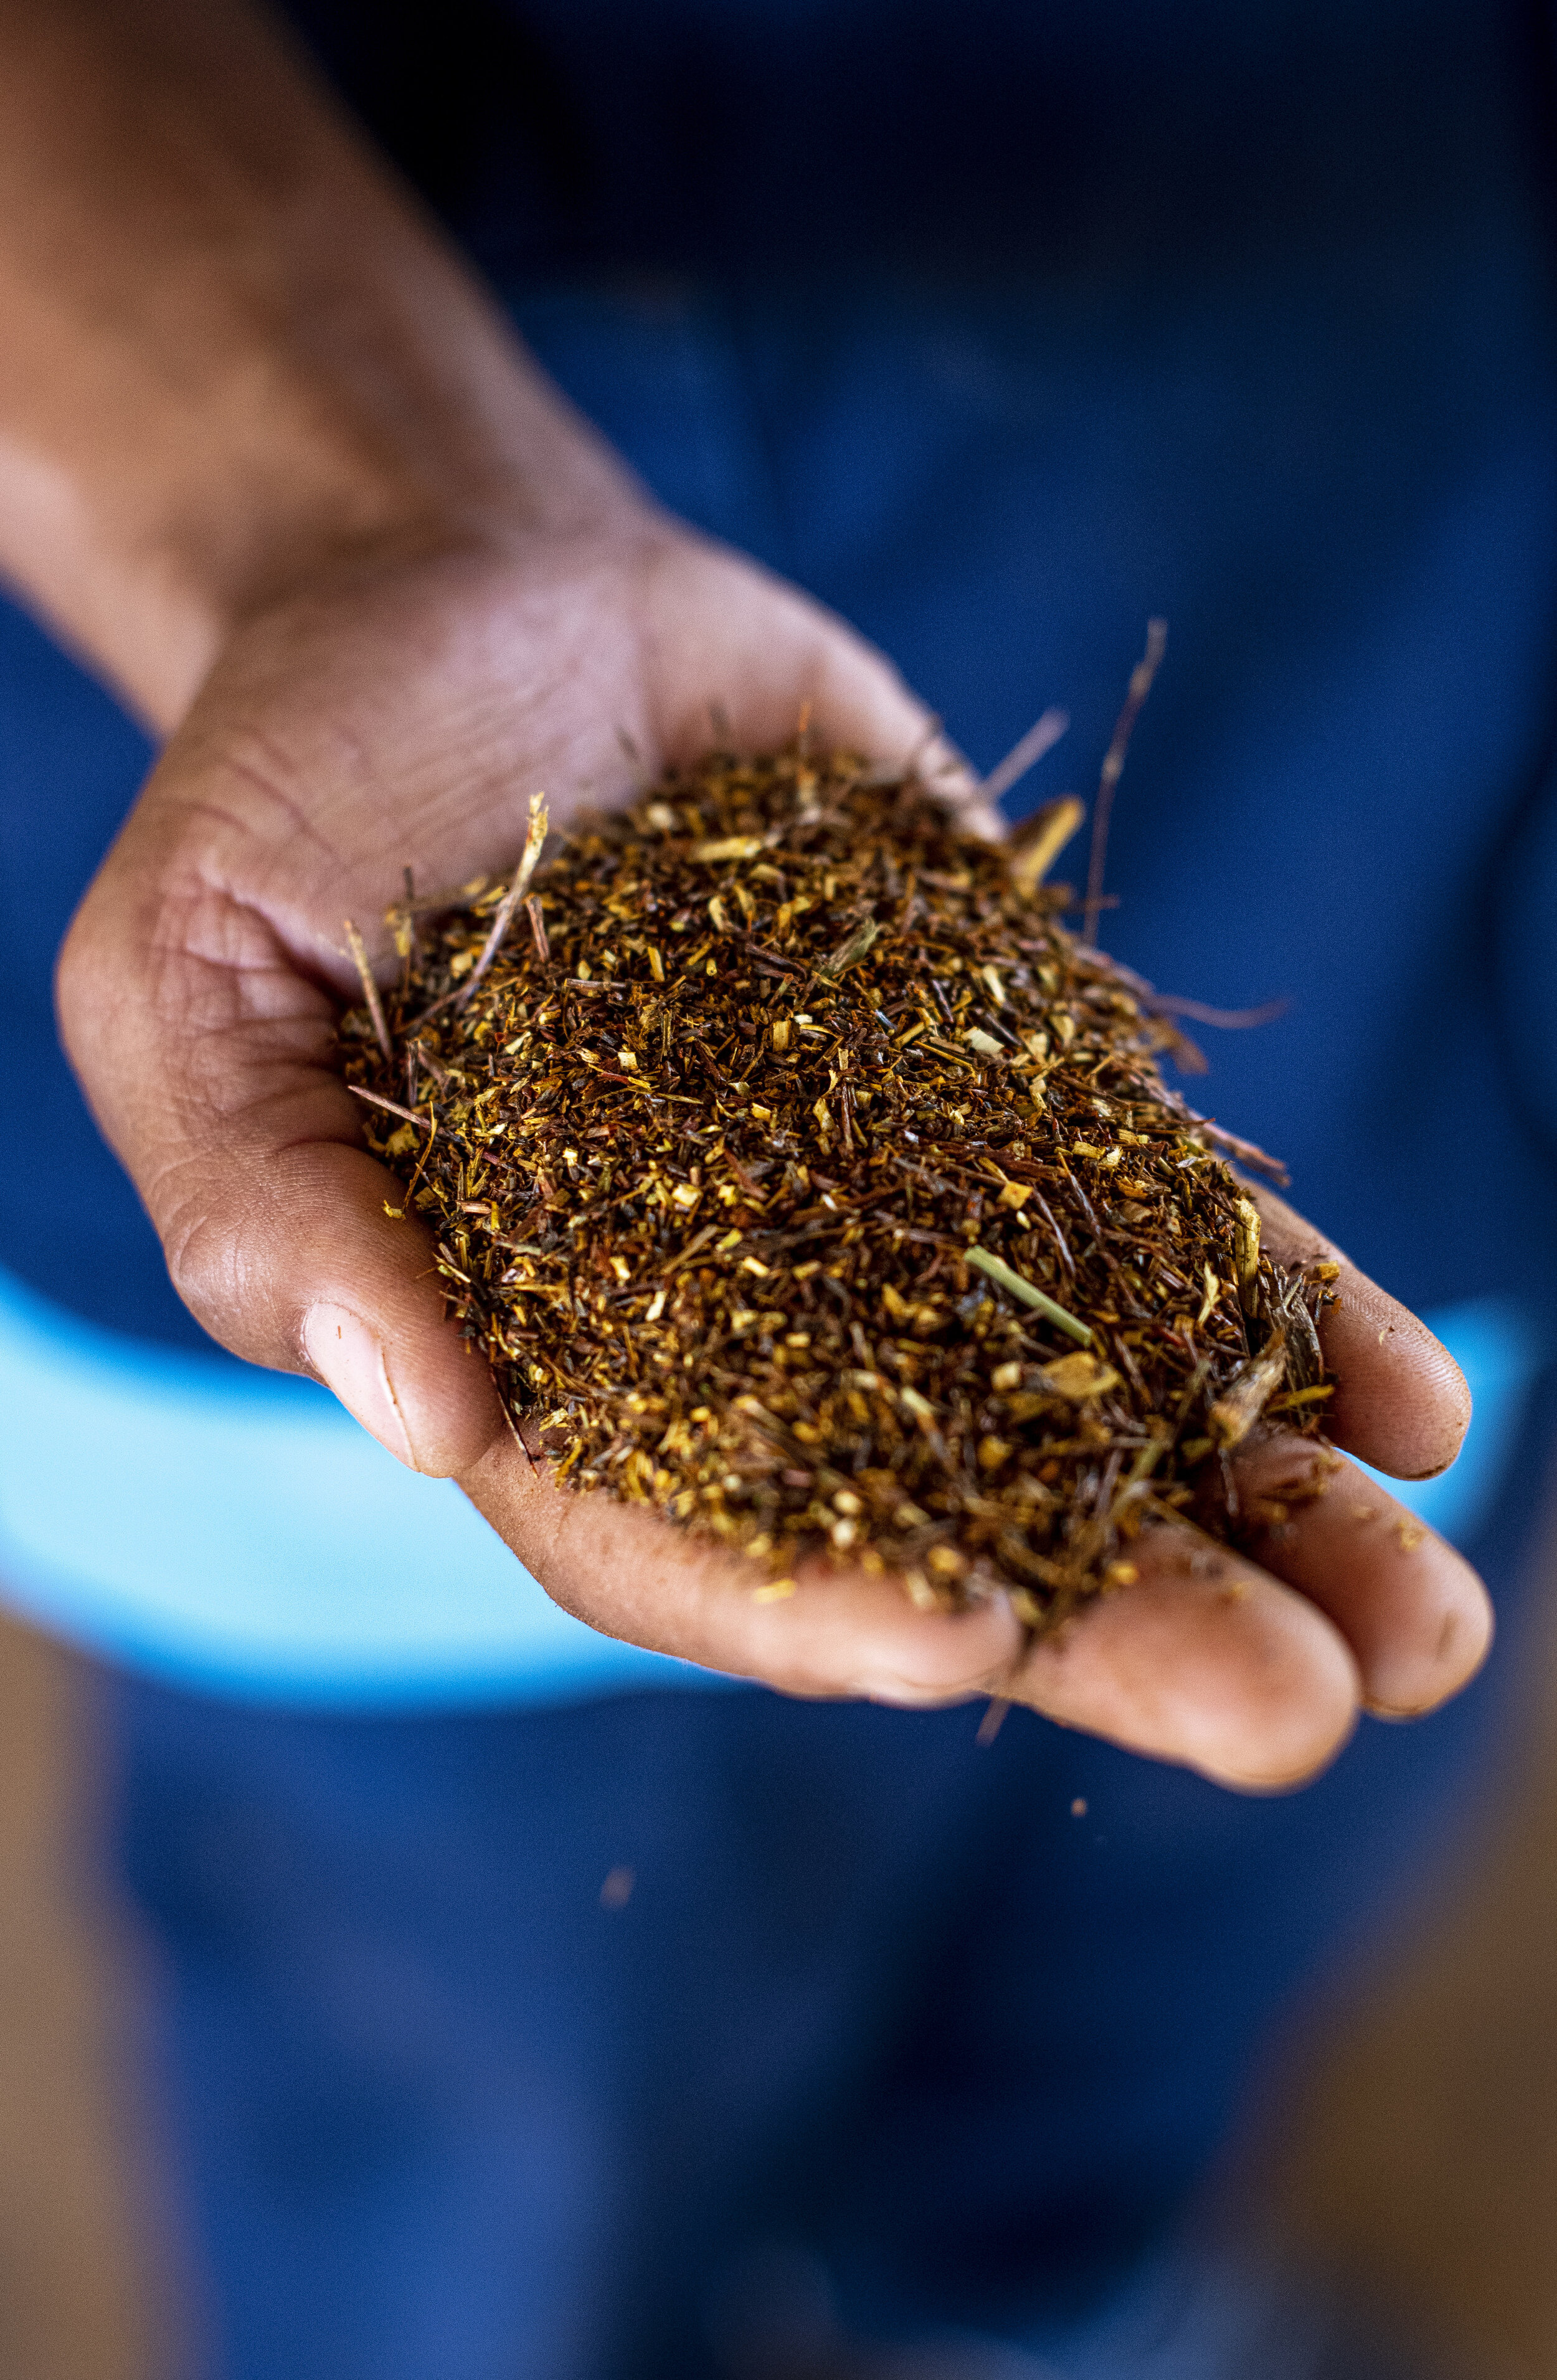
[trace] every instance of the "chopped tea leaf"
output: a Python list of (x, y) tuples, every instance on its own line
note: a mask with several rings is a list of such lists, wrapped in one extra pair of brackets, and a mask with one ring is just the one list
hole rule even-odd
[(1328, 1388), (1315, 1322), (1334, 1269), (1283, 1271), (1261, 1246), (1257, 1213), (1217, 1150), (1270, 1162), (1192, 1112), (1157, 1070), (1174, 1031), (1142, 1008), (1143, 987), (1062, 928), (1068, 893), (1040, 880), (1049, 832), (1013, 854), (964, 830), (921, 783), (796, 748), (748, 761), (715, 755), (618, 816), (578, 823), (541, 868), (541, 802), (516, 874), (387, 913), (403, 965), (394, 986), (342, 1023), (342, 1060), (369, 1144), (406, 1185), (401, 1206), (431, 1227), (450, 1307), (492, 1366), (517, 1428), (574, 1487), (641, 1502), (752, 1559), (760, 1594), (781, 1600), (808, 1555), (896, 1574), (921, 1608), (958, 1606), (1004, 1590), (1035, 1627), (1136, 1575), (1127, 1549), (1150, 1524), (1185, 1516), (1225, 1537), (1238, 1525), (1226, 1451), (1270, 1424), (1317, 1434)]

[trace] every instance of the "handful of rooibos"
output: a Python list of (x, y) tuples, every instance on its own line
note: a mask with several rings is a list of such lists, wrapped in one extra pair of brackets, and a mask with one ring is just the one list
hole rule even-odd
[(1314, 1321), (1335, 1266), (1286, 1272), (1261, 1251), (1259, 1216), (1216, 1149), (1257, 1156), (1197, 1117), (1160, 1078), (1156, 1055), (1173, 1038), (1111, 962), (1062, 929), (1065, 894), (1040, 881), (1053, 837), (997, 848), (966, 832), (922, 783), (795, 750), (747, 761), (715, 756), (614, 817), (580, 823), (539, 875), (542, 806), (517, 875), (390, 912), (405, 964), (397, 987), (346, 1018), (342, 1055), (371, 1142), (405, 1184), (402, 1206), (432, 1227), (451, 1306), (493, 1367), (518, 1433), (576, 1487), (640, 1501), (753, 1559), (764, 1595), (786, 1593), (793, 1565), (813, 1551), (900, 1576), (917, 1603), (962, 1603), (1002, 1589), (1033, 1625), (1134, 1574), (1131, 1544), (1151, 1521), (1183, 1516), (1224, 1537), (1241, 1525), (1229, 1451), (1269, 1421), (1313, 1432), (1330, 1393)]

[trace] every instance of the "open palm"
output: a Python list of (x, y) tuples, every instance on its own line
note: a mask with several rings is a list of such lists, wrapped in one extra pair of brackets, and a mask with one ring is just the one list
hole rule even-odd
[[(699, 753), (714, 701), (748, 748), (780, 743), (809, 703), (819, 736), (893, 758), (923, 742), (930, 722), (888, 665), (840, 623), (748, 563), (632, 504), (613, 526), (565, 533), (525, 530), (359, 555), (239, 631), (174, 738), (84, 903), (62, 956), (58, 994), (67, 1042), (99, 1119), (141, 1189), (181, 1294), (217, 1340), (254, 1362), (318, 1374), (392, 1451), (421, 1471), (456, 1476), (551, 1594), (598, 1629), (797, 1693), (932, 1702), (989, 1690), (1232, 1781), (1271, 1785), (1308, 1774), (1343, 1741), (1361, 1703), (1403, 1713), (1430, 1706), (1474, 1670), (1490, 1635), (1485, 1597), (1459, 1558), (1346, 1474), (1251, 1560), (1190, 1553), (1171, 1530), (1142, 1542), (1139, 1582), (1036, 1648), (1004, 1603), (956, 1616), (916, 1612), (893, 1582), (818, 1567), (785, 1604), (754, 1604), (743, 1567), (646, 1512), (555, 1489), (513, 1445), (487, 1375), (444, 1319), (426, 1233), (385, 1211), (396, 1202), (331, 1062), (335, 1015), (355, 983), (342, 921), (359, 918), (386, 971), (392, 961), (382, 917), (409, 866), (421, 888), (449, 886), (513, 863), (532, 791), (546, 789), (555, 820), (627, 794), (642, 772)], [(1329, 1329), (1339, 1442), (1396, 1474), (1424, 1475), (1453, 1458), (1469, 1412), (1458, 1372), (1423, 1327), (1346, 1267)], [(1269, 1242), (1279, 1257), (1314, 1253), (1319, 1236), (1267, 1200)], [(1269, 1475), (1293, 1456), (1275, 1440), (1249, 1459)]]

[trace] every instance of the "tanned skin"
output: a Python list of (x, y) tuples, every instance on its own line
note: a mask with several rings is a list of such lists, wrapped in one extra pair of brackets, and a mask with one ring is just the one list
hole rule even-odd
[[(990, 1691), (1229, 1783), (1264, 1789), (1301, 1779), (1333, 1755), (1363, 1706), (1405, 1716), (1437, 1705), (1476, 1670), (1490, 1636), (1485, 1593), (1451, 1548), (1401, 1527), (1386, 1498), (1345, 1474), (1253, 1559), (1191, 1556), (1168, 1531), (1144, 1543), (1138, 1582), (1035, 1649), (1004, 1603), (955, 1617), (919, 1614), (891, 1581), (818, 1570), (788, 1602), (756, 1604), (737, 1566), (641, 1512), (560, 1492), (531, 1470), (503, 1422), (487, 1373), (445, 1324), (427, 1240), (370, 1155), (330, 1059), (334, 1017), (355, 986), (341, 920), (378, 921), (406, 864), (429, 886), (505, 868), (522, 844), (529, 793), (543, 786), (555, 817), (627, 791), (623, 732), (651, 766), (698, 755), (714, 698), (750, 747), (782, 742), (808, 702), (818, 736), (898, 757), (926, 737), (926, 712), (882, 657), (804, 595), (664, 514), (532, 363), (472, 274), (262, 17), (224, 0), (0, 0), (0, 567), (26, 602), (164, 738), (162, 757), (74, 921), (58, 966), (61, 1028), (88, 1098), (152, 1214), (180, 1295), (217, 1341), (257, 1364), (315, 1375), (404, 1463), (456, 1479), (553, 1595), (599, 1629), (798, 1694), (932, 1705)], [(1424, 1326), (1346, 1265), (1327, 1329), (1340, 1443), (1395, 1475), (1429, 1475), (1454, 1458), (1469, 1415), (1464, 1379)], [(1321, 1250), (1320, 1235), (1268, 1200), (1267, 1245), (1286, 1257)], [(1274, 1446), (1250, 1463), (1278, 1475), (1291, 1451)]]

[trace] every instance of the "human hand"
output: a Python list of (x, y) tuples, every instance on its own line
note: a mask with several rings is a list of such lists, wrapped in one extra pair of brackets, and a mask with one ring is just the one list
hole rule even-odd
[[(181, 1293), (213, 1336), (253, 1361), (316, 1372), (401, 1460), (456, 1478), (554, 1597), (603, 1631), (795, 1692), (931, 1703), (987, 1691), (1234, 1782), (1275, 1785), (1308, 1773), (1344, 1740), (1360, 1702), (1399, 1713), (1430, 1706), (1470, 1674), (1488, 1641), (1485, 1597), (1465, 1564), (1355, 1475), (1338, 1475), (1246, 1559), (1162, 1530), (1139, 1542), (1139, 1581), (1032, 1647), (1004, 1603), (957, 1616), (916, 1612), (894, 1584), (816, 1565), (785, 1603), (754, 1602), (746, 1569), (644, 1512), (553, 1488), (513, 1443), (485, 1373), (444, 1322), (426, 1232), (388, 1216), (396, 1189), (362, 1147), (357, 1113), (332, 1064), (336, 1000), (356, 990), (342, 919), (374, 925), (408, 864), (424, 888), (505, 868), (522, 840), (529, 793), (544, 784), (556, 814), (631, 789), (621, 734), (651, 770), (704, 748), (711, 697), (752, 747), (781, 742), (808, 702), (825, 738), (900, 755), (928, 732), (924, 713), (877, 655), (797, 593), (626, 498), (604, 523), (358, 556), (239, 631), (165, 755), (73, 928), (59, 980), (67, 1042), (99, 1115), (146, 1196)], [(1451, 1458), (1469, 1408), (1457, 1371), (1420, 1326), (1347, 1268), (1325, 1326), (1341, 1441), (1384, 1468), (1423, 1474)], [(1270, 1495), (1308, 1448), (1271, 1440), (1242, 1464), (1247, 1491)], [(1313, 1255), (1315, 1237), (1267, 1198), (1268, 1239), (1278, 1254)]]
[[(1052, 1635), (1030, 1642), (1004, 1603), (958, 1616), (909, 1612), (900, 1585), (817, 1560), (797, 1571), (797, 1595), (777, 1603), (754, 1601), (748, 1564), (675, 1533), (652, 1512), (555, 1488), (496, 1440), (462, 1484), (558, 1602), (606, 1632), (808, 1695), (858, 1694), (912, 1707), (989, 1694), (1242, 1790), (1272, 1791), (1306, 1780), (1342, 1748), (1363, 1708), (1396, 1719), (1425, 1714), (1460, 1689), (1478, 1670), (1491, 1640), (1491, 1606), (1469, 1564), (1349, 1463), (1293, 1434), (1274, 1434), (1239, 1452), (1234, 1469), (1243, 1509), (1264, 1516), (1240, 1553), (1172, 1525), (1145, 1531), (1130, 1549), (1138, 1579), (1090, 1605)], [(1338, 1302), (1320, 1316), (1320, 1341), (1340, 1385), (1329, 1415), (1337, 1443), (1393, 1476), (1429, 1477), (1454, 1460), (1469, 1417), (1470, 1397), (1454, 1361), (1428, 1330), (1274, 1196), (1257, 1189), (1268, 1250), (1289, 1266), (1326, 1257), (1339, 1262)]]
[[(444, 1322), (427, 1241), (367, 1150), (331, 1059), (336, 1003), (355, 994), (342, 920), (373, 927), (408, 863), (429, 889), (512, 862), (530, 792), (544, 786), (555, 811), (625, 789), (624, 731), (649, 769), (699, 750), (712, 698), (751, 747), (781, 742), (809, 699), (818, 736), (896, 758), (923, 735), (923, 713), (880, 660), (801, 597), (658, 516), (517, 346), (505, 322), (268, 24), (237, 0), (74, 0), (71, 8), (0, 10), (0, 283), (7, 328), (0, 392), (0, 567), (171, 742), (68, 936), (58, 983), (64, 1033), (94, 1108), (148, 1202), (182, 1294), (222, 1342), (262, 1364), (316, 1372), (405, 1461), (457, 1477), (552, 1593), (598, 1627), (798, 1693), (930, 1702), (995, 1690), (1147, 1751), (1245, 1783), (1283, 1782), (1326, 1758), (1359, 1705), (1425, 1709), (1469, 1675), (1488, 1638), (1481, 1590), (1448, 1548), (1355, 1515), (1365, 1496), (1340, 1479), (1255, 1551), (1189, 1568), (1171, 1534), (1143, 1544), (1140, 1581), (1033, 1648), (1003, 1602), (958, 1616), (918, 1613), (887, 1580), (815, 1571), (786, 1603), (756, 1604), (739, 1570), (648, 1515), (558, 1491), (513, 1447), (484, 1370)], [(1466, 1418), (1463, 1382), (1419, 1327), (1347, 1271), (1326, 1329), (1342, 1441), (1385, 1467), (1422, 1474), (1450, 1459)]]

